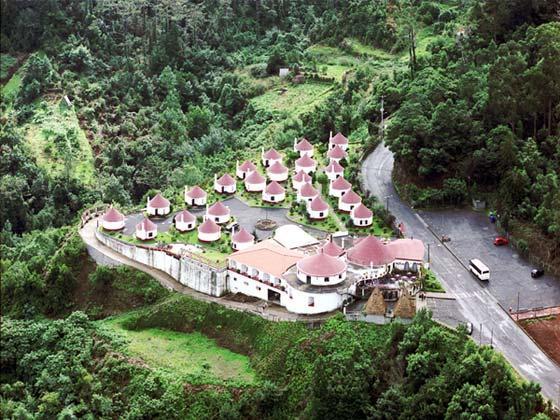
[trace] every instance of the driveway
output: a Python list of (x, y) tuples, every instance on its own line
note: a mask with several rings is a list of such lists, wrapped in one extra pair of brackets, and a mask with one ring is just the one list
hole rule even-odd
[[(479, 232), (475, 224), (470, 228), (467, 222), (462, 220), (459, 212), (456, 217), (447, 220), (448, 214), (437, 212), (416, 212), (400, 200), (392, 184), (393, 155), (382, 143), (362, 163), (362, 176), (365, 189), (375, 195), (383, 202), (389, 197), (389, 208), (398, 220), (404, 223), (406, 235), (423, 240), (425, 244), (430, 244), (432, 268), (445, 287), (446, 291), (456, 297), (455, 304), (457, 316), (453, 318), (470, 320), (475, 328), (474, 337), (483, 344), (489, 344), (492, 336), (493, 347), (502, 353), (524, 378), (540, 383), (544, 396), (558, 404), (558, 389), (560, 389), (560, 367), (551, 360), (510, 317), (505, 306), (500, 302), (509, 302), (517, 293), (516, 286), (506, 293), (505, 282), (509, 275), (516, 279), (511, 281), (516, 285), (532, 281), (527, 275), (527, 267), (511, 256), (502, 260), (504, 272), (497, 275), (496, 286), (484, 284), (475, 279), (465, 268), (464, 263), (469, 252), (473, 252), (484, 261), (488, 261), (492, 268), (496, 268), (502, 252), (507, 254), (507, 249), (499, 250), (490, 248), (496, 257), (488, 257), (487, 243), (492, 232), (486, 231)], [(442, 245), (438, 239), (437, 226), (441, 226), (452, 239), (451, 243), (456, 242), (457, 252), (462, 249), (456, 257), (452, 250)], [(539, 293), (541, 298), (550, 293), (550, 287), (545, 283), (533, 283), (538, 287), (542, 285)], [(442, 308), (446, 318), (450, 316), (449, 311), (455, 308)], [(454, 226), (467, 223), (463, 228), (457, 228), (455, 240)], [(463, 229), (472, 229), (468, 236), (464, 235)], [(462, 247), (460, 231), (465, 237)], [(438, 316), (438, 311), (434, 311), (434, 317)], [(431, 223), (437, 224), (432, 229)]]
[[(223, 200), (224, 204), (230, 208), (232, 214), (236, 219), (240, 226), (244, 227), (249, 233), (255, 232), (257, 240), (265, 239), (273, 235), (274, 230), (267, 231), (258, 229), (254, 226), (258, 220), (266, 218), (271, 219), (277, 222), (278, 226), (289, 224), (295, 224), (299, 226), (314, 237), (321, 238), (326, 236), (326, 232), (296, 223), (287, 218), (287, 214), (288, 210), (283, 208), (270, 208), (252, 207), (235, 197), (228, 197)], [(135, 213), (125, 217), (125, 227), (123, 230), (124, 235), (134, 235), (136, 226), (144, 217), (143, 213)], [(150, 218), (157, 226), (159, 232), (166, 232), (173, 224), (173, 217), (180, 211), (179, 209), (166, 218)], [(201, 216), (205, 214), (206, 208), (189, 208), (189, 211), (196, 216)]]

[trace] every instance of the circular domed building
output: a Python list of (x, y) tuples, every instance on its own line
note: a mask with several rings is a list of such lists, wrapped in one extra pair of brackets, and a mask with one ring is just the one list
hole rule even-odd
[(103, 229), (111, 231), (119, 230), (124, 228), (125, 224), (125, 218), (123, 214), (113, 207), (110, 207), (102, 217), (102, 225)]
[(327, 254), (322, 250), (317, 254), (305, 257), (297, 263), (297, 277), (301, 282), (317, 286), (340, 284), (346, 280), (347, 263), (336, 257)]

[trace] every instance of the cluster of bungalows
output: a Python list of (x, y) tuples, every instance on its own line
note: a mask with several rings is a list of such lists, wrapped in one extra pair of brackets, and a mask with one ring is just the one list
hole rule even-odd
[(309, 315), (334, 311), (350, 302), (356, 290), (356, 284), (365, 278), (377, 279), (397, 270), (409, 270), (417, 272), (423, 263), (424, 247), (421, 241), (413, 239), (400, 239), (386, 243), (373, 236), (350, 240), (351, 246), (347, 249), (337, 243), (331, 238), (325, 242), (320, 242), (295, 225), (285, 225), (276, 230), (274, 237), (250, 246), (228, 256), (228, 287), (231, 292), (251, 296), (283, 306), (290, 312)]

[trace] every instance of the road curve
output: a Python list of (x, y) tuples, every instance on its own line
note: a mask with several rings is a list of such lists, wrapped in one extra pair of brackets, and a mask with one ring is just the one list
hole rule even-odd
[(457, 306), (463, 318), (471, 321), (475, 327), (473, 339), (484, 344), (493, 344), (494, 348), (501, 352), (522, 376), (541, 385), (543, 395), (560, 407), (560, 367), (546, 355), (514, 321), (490, 292), (487, 287), (471, 276), (461, 261), (446, 247), (439, 242), (437, 235), (416, 211), (400, 200), (393, 185), (391, 176), (394, 162), (393, 154), (384, 144), (380, 144), (362, 163), (362, 176), (364, 188), (385, 203), (388, 196), (390, 210), (397, 220), (404, 223), (406, 236), (420, 239), (430, 246), (431, 267), (441, 281), (447, 291), (456, 297)]

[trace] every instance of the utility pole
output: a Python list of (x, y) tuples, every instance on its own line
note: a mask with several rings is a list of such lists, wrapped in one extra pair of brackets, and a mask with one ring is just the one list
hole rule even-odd
[(381, 122), (380, 131), (381, 137), (383, 140), (384, 134), (384, 95), (382, 95), (381, 98), (381, 105), (380, 109), (381, 117)]
[(391, 197), (390, 195), (385, 197), (386, 199), (386, 211), (389, 212), (389, 198)]
[(428, 263), (429, 265), (431, 261), (430, 260), (430, 243), (428, 243), (427, 246), (427, 255)]
[(480, 334), (479, 345), (483, 344), (482, 343), (482, 333), (483, 325), (484, 324), (480, 323)]
[(490, 347), (493, 348), (493, 328), (492, 326), (491, 332), (491, 336)]
[(516, 320), (519, 321), (519, 305), (520, 297), (520, 293), (518, 290), (517, 299), (517, 307)]

